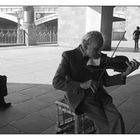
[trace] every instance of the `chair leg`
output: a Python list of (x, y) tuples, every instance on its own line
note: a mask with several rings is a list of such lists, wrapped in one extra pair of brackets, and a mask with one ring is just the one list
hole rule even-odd
[(82, 119), (82, 133), (84, 134), (85, 133), (85, 129), (84, 125), (85, 115), (83, 115), (85, 114), (81, 115)]
[(78, 115), (75, 115), (75, 131), (74, 129), (76, 135), (77, 134), (79, 133), (79, 119)]

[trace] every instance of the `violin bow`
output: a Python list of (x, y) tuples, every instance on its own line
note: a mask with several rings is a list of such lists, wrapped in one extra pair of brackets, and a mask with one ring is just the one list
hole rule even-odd
[(122, 41), (126, 32), (126, 30), (123, 34), (122, 38), (120, 39), (113, 53), (111, 57), (112, 58), (119, 46), (121, 41)]

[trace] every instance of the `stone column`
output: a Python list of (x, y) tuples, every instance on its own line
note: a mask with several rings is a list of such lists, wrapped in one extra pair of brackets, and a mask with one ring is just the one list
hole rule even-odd
[(111, 50), (111, 46), (112, 34), (112, 29), (113, 15), (113, 10), (114, 6), (102, 6), (101, 17), (101, 31), (104, 35), (104, 39), (105, 39), (103, 50), (107, 50), (107, 51)]
[(27, 46), (31, 45), (35, 45), (36, 43), (36, 32), (34, 22), (34, 10), (33, 6), (23, 6), (23, 23), (21, 28), (25, 30), (25, 43)]
[(17, 28), (17, 43), (21, 43), (20, 32), (20, 18), (18, 17), (18, 13), (17, 15), (17, 21), (18, 19)]

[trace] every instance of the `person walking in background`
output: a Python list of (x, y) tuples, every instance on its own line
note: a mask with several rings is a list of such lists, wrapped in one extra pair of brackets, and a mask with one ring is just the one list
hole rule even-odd
[(134, 44), (135, 42), (134, 46), (135, 44), (134, 49), (136, 52), (139, 48), (139, 44), (138, 46), (140, 32), (139, 30), (139, 26), (138, 25), (136, 29), (133, 33)]
[[(96, 133), (105, 134), (105, 133), (110, 134), (119, 134), (125, 133), (125, 128), (123, 120), (121, 115), (113, 103), (112, 97), (107, 93), (104, 87), (105, 86), (121, 85), (125, 84), (126, 78), (132, 71), (136, 70), (139, 66), (136, 61), (131, 61), (131, 65), (129, 64), (125, 72), (121, 73), (111, 76), (108, 75), (106, 69), (103, 74), (100, 68), (100, 67), (106, 60), (111, 58), (105, 54), (100, 51), (103, 46), (104, 42), (103, 33), (96, 31), (91, 31), (84, 35), (80, 44), (77, 48), (67, 51), (63, 52), (61, 62), (59, 66), (53, 79), (53, 85), (55, 89), (61, 90), (66, 92), (66, 97), (68, 104), (72, 111), (73, 111), (78, 115), (85, 113), (88, 115), (89, 119), (93, 121), (96, 127)], [(89, 66), (93, 66), (92, 72), (89, 70)], [(101, 82), (98, 81), (102, 73)], [(99, 66), (99, 69), (95, 68)]]

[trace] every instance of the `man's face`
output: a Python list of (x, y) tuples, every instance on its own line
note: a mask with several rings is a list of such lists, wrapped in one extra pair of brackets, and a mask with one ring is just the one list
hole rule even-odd
[(96, 59), (100, 57), (100, 53), (101, 51), (100, 46), (98, 46), (96, 42), (93, 40), (92, 41), (91, 40), (87, 46), (86, 55), (92, 58), (95, 58)]

